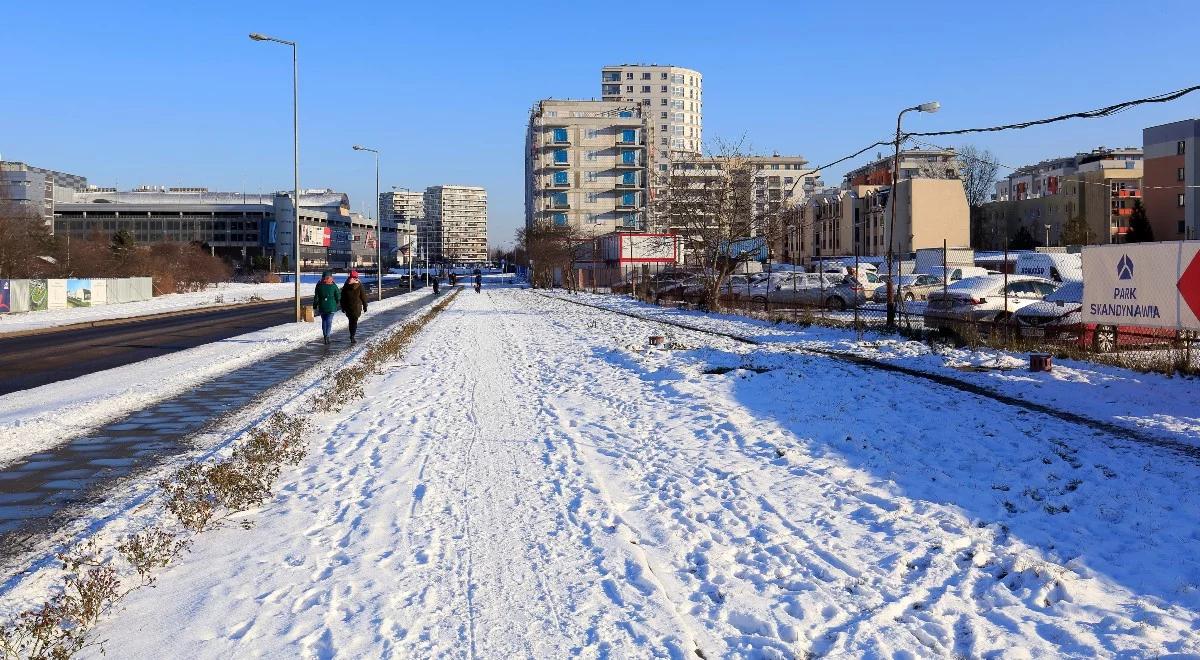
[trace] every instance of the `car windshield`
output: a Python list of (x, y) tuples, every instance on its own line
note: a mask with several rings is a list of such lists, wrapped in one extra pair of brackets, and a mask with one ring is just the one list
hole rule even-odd
[(909, 286), (915, 284), (920, 276), (921, 275), (903, 275), (899, 277), (899, 282), (898, 282), (900, 286)]
[(1055, 291), (1044, 298), (1048, 302), (1082, 303), (1083, 298), (1083, 282), (1069, 281), (1061, 286)]

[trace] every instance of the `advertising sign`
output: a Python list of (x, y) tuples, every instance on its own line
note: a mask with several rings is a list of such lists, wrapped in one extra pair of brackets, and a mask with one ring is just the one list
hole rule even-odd
[(5, 279), (0, 281), (0, 313), (8, 313), (11, 311), (10, 300), (10, 281)]
[(300, 243), (304, 245), (330, 247), (332, 240), (332, 233), (330, 228), (310, 225), (301, 225)]
[(1121, 326), (1134, 326), (1200, 330), (1200, 241), (1111, 245), (1085, 247), (1082, 254), (1084, 283), (1083, 322)]
[(48, 284), (46, 280), (30, 280), (29, 287), (30, 311), (43, 311), (48, 309), (49, 293), (48, 288)]
[(91, 307), (91, 279), (69, 279), (67, 282), (67, 305), (70, 307)]

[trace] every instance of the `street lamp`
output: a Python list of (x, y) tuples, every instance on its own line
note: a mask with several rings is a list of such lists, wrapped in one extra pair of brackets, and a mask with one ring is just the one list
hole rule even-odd
[(298, 80), (297, 47), (296, 42), (272, 37), (258, 33), (250, 33), (249, 38), (255, 41), (267, 41), (281, 44), (292, 47), (293, 63), (293, 144), (294, 178), (293, 253), (295, 283), (294, 300), (295, 318), (296, 322), (302, 322), (300, 287), (300, 203), (298, 132)]
[(380, 197), (379, 193), (380, 181), (380, 151), (360, 145), (353, 145), (353, 149), (357, 151), (363, 151), (373, 153), (375, 157), (376, 173), (376, 192), (375, 196), (376, 210), (376, 230), (377, 262), (377, 299), (382, 301), (382, 295), (383, 281), (382, 274), (381, 241), (382, 236), (381, 225), (381, 215), (379, 212), (379, 204)]
[(933, 101), (904, 109), (898, 114), (896, 132), (894, 157), (892, 169), (890, 198), (891, 209), (888, 236), (888, 271), (889, 275), (887, 285), (887, 325), (888, 329), (894, 329), (896, 309), (893, 266), (894, 262), (895, 228), (896, 208), (898, 204), (898, 173), (901, 138), (901, 121), (904, 114), (910, 111), (915, 111), (932, 113), (940, 110), (940, 102)]

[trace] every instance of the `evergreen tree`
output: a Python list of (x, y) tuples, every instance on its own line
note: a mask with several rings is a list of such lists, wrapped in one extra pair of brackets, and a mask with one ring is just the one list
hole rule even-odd
[(1130, 220), (1130, 227), (1129, 231), (1126, 235), (1126, 242), (1130, 243), (1153, 242), (1154, 238), (1152, 227), (1149, 222), (1144, 208), (1139, 200), (1135, 200), (1133, 209)]
[(1010, 241), (1009, 250), (1033, 250), (1037, 245), (1036, 241), (1028, 229), (1022, 224)]

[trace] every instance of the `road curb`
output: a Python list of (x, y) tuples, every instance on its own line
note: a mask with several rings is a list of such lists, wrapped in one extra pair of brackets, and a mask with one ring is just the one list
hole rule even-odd
[(215, 305), (142, 315), (99, 320), (10, 332), (0, 332), (0, 340), (69, 331), (83, 329), (135, 323), (158, 319), (194, 315), (208, 312), (261, 306), (290, 300), (290, 298), (279, 298), (281, 299), (263, 300), (243, 303)]

